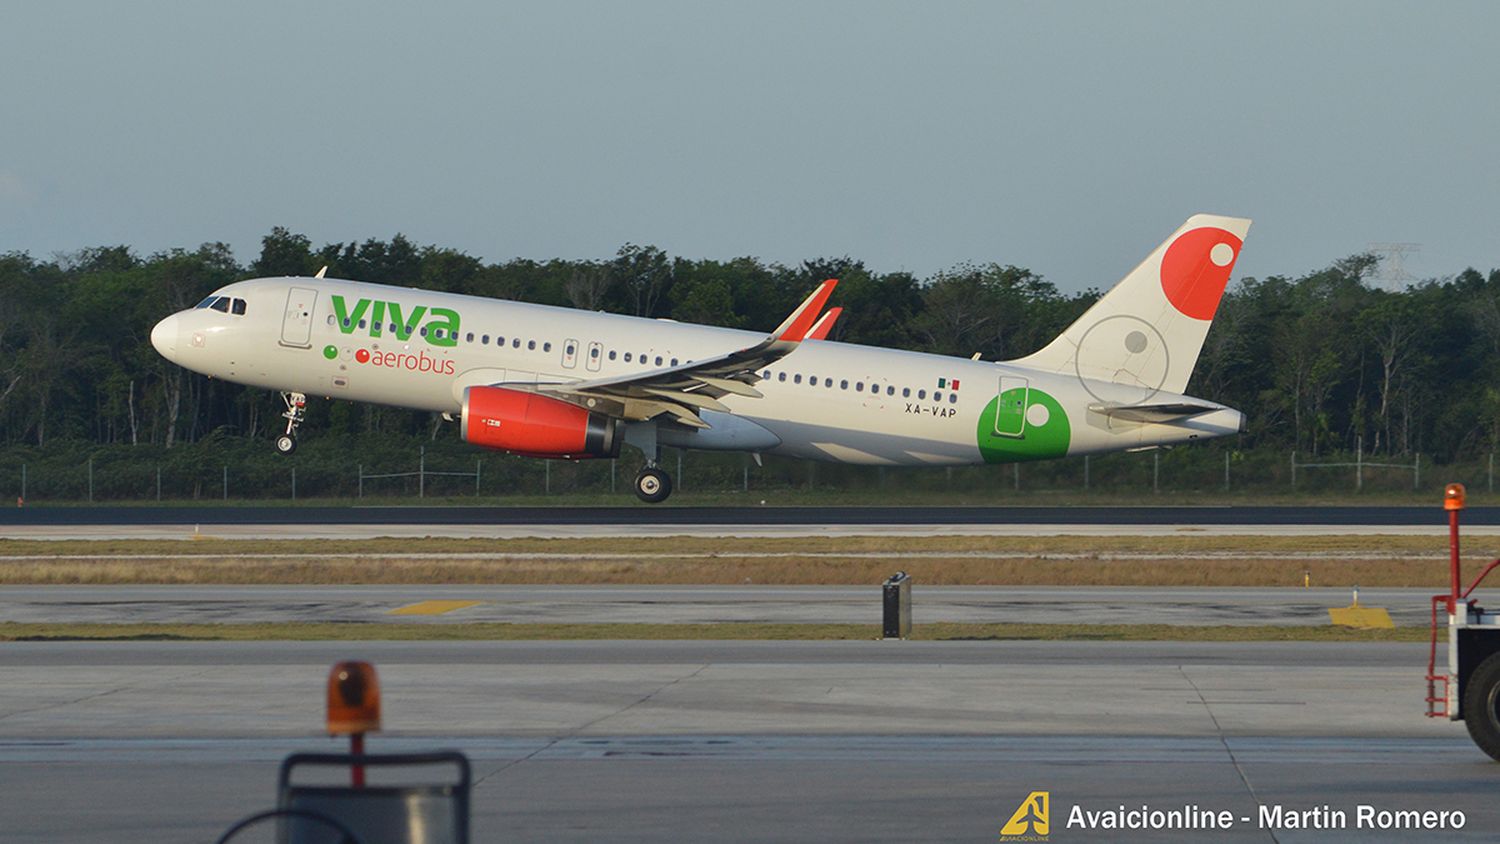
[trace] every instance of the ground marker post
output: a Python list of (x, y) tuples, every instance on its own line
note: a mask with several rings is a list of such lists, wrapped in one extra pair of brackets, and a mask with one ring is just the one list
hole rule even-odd
[(899, 571), (882, 583), (883, 612), (882, 639), (909, 639), (911, 632), (911, 577), (904, 571)]

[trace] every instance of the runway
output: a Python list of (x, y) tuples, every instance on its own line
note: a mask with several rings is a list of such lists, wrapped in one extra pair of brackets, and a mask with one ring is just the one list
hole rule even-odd
[[(20, 539), (184, 539), (205, 535), (232, 538), (318, 538), (353, 539), (380, 536), (493, 537), (588, 537), (687, 535), (726, 536), (951, 535), (1081, 535), (1348, 534), (1444, 534), (1448, 528), (1444, 511), (1437, 506), (969, 507), (787, 507), (752, 505), (743, 507), (631, 506), (605, 507), (322, 507), (31, 507), (0, 510), (0, 535)], [(1500, 507), (1474, 507), (1464, 512), (1465, 531), (1475, 535), (1500, 535)]]
[[(0, 621), (35, 623), (153, 623), (364, 622), (431, 624), (475, 622), (550, 623), (838, 623), (879, 625), (881, 609), (879, 587), (778, 586), (501, 586), (473, 585), (369, 586), (149, 586), (25, 586), (0, 588)], [(913, 587), (914, 622), (1049, 623), (1219, 625), (1328, 625), (1328, 608), (1349, 606), (1353, 598), (1348, 588), (1028, 587), (940, 587)], [(1398, 627), (1427, 627), (1432, 589), (1362, 589), (1361, 605), (1386, 608)], [(400, 610), (431, 601), (452, 602), (433, 614), (397, 614)]]
[(1032, 790), (1050, 790), (1055, 841), (1109, 840), (1109, 834), (1067, 828), (1068, 810), (1197, 805), (1247, 820), (1215, 833), (1129, 834), (1130, 840), (1260, 841), (1423, 840), (1421, 833), (1348, 829), (1314, 833), (1259, 828), (1258, 806), (1355, 808), (1461, 810), (1466, 827), (1428, 838), (1491, 841), (1500, 810), (1493, 799), (1500, 771), (1470, 743), (1459, 725), (1420, 716), (1426, 649), (1421, 644), (868, 642), (176, 643), (13, 643), (0, 649), (7, 691), (0, 699), (0, 803), (8, 841), (208, 841), (237, 817), (271, 804), (276, 762), (291, 750), (336, 750), (339, 743), (320, 736), (323, 685), (329, 665), (342, 658), (370, 658), (381, 670), (387, 732), (370, 739), (375, 752), (445, 746), (468, 751), (476, 765), (475, 840), (995, 840), (997, 830)]

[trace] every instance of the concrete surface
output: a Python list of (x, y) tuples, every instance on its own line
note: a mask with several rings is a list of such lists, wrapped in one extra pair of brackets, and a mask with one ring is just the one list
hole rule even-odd
[[(999, 827), (1033, 789), (1052, 792), (1053, 840), (1298, 841), (1371, 840), (1494, 840), (1500, 770), (1469, 743), (1461, 725), (1421, 717), (1425, 646), (1356, 644), (869, 642), (177, 643), (13, 643), (0, 647), (0, 809), (6, 841), (208, 841), (237, 817), (271, 804), (276, 761), (289, 750), (337, 750), (339, 742), (320, 736), (325, 673), (337, 658), (369, 658), (380, 668), (387, 732), (370, 739), (374, 752), (456, 746), (476, 761), (475, 840), (996, 840)], [(1467, 826), (1456, 832), (1263, 830), (1255, 825), (1257, 806), (1296, 807), (1462, 810)], [(1227, 831), (1121, 834), (1065, 828), (1073, 804), (1092, 811), (1144, 804), (1163, 809), (1193, 804), (1251, 819)]]

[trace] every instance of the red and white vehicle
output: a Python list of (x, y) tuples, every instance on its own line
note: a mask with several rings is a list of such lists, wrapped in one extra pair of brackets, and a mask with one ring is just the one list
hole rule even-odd
[[(1470, 736), (1478, 746), (1494, 759), (1500, 762), (1500, 613), (1483, 609), (1470, 595), (1492, 570), (1500, 566), (1500, 560), (1492, 561), (1464, 590), (1461, 585), (1458, 525), (1459, 515), (1465, 505), (1465, 490), (1462, 484), (1450, 484), (1446, 487), (1444, 506), (1450, 517), (1450, 591), (1432, 597), (1432, 637), (1427, 679), (1427, 715), (1465, 721)], [(1439, 607), (1446, 611), (1448, 648), (1446, 670), (1438, 672)]]

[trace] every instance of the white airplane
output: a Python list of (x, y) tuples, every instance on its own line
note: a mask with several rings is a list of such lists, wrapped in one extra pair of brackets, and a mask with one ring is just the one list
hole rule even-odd
[(1052, 343), (1017, 361), (993, 362), (826, 341), (835, 311), (820, 315), (837, 281), (825, 281), (770, 334), (358, 282), (317, 277), (264, 278), (228, 284), (195, 307), (166, 317), (151, 330), (152, 345), (169, 361), (211, 377), (282, 392), (288, 422), (276, 449), (292, 453), (309, 394), (437, 412), (458, 422), (463, 439), (477, 446), (542, 458), (616, 458), (623, 444), (642, 450), (647, 460), (633, 487), (643, 501), (660, 502), (671, 493), (671, 477), (659, 467), (659, 447), (752, 452), (857, 464), (943, 466), (1010, 462), (1159, 447), (1243, 431), (1244, 415), (1223, 405), (1182, 395), (1251, 222), (1246, 219), (1196, 214)]

